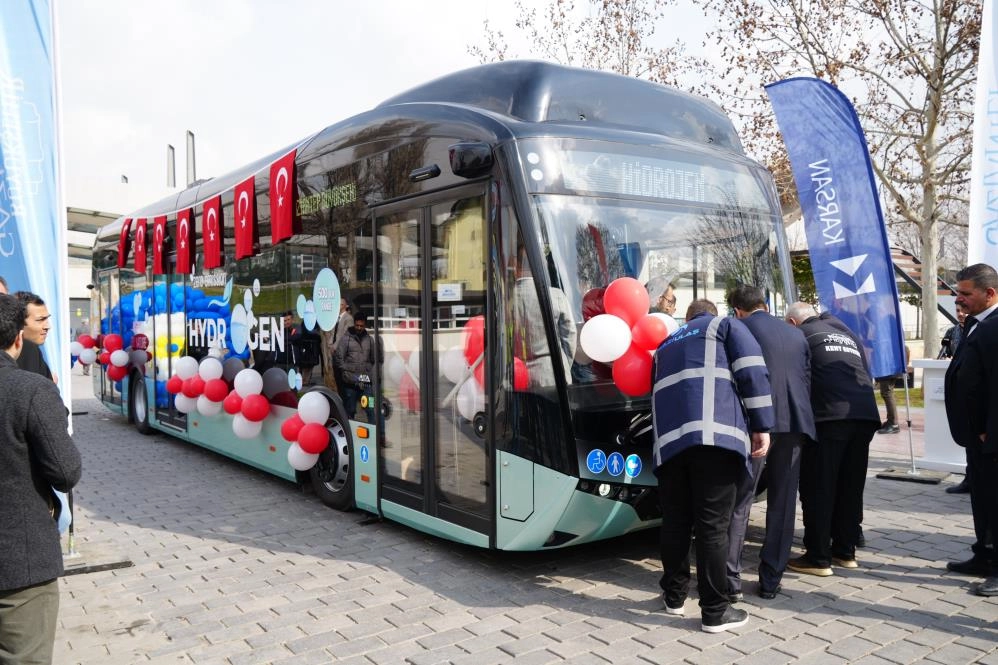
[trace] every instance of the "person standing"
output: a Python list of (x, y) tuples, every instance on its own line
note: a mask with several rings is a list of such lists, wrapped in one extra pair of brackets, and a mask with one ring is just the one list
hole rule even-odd
[(844, 323), (827, 312), (819, 315), (809, 303), (797, 302), (788, 307), (786, 321), (802, 329), (811, 351), (811, 401), (817, 436), (816, 445), (803, 447), (801, 459), (800, 492), (804, 525), (804, 554), (788, 562), (788, 568), (799, 573), (821, 576), (832, 576), (832, 564), (846, 568), (858, 568), (855, 552), (859, 543), (863, 510), (863, 499), (870, 443), (880, 424), (880, 417), (861, 343)]
[(355, 418), (358, 403), (365, 394), (368, 398), (365, 409), (369, 423), (374, 423), (374, 402), (372, 388), (375, 366), (382, 360), (381, 351), (374, 337), (366, 330), (367, 314), (359, 310), (353, 315), (354, 325), (343, 337), (337, 347), (334, 362), (342, 381), (339, 385), (341, 395), (348, 418)]
[[(989, 437), (981, 409), (986, 410), (990, 396), (987, 392), (990, 376), (985, 370), (993, 361), (995, 337), (991, 326), (998, 308), (998, 274), (993, 267), (983, 264), (973, 264), (957, 272), (956, 303), (967, 311), (963, 340), (957, 349), (945, 374), (944, 395), (948, 423), (954, 442), (966, 449), (967, 459), (966, 475), (970, 486), (971, 505), (975, 534), (971, 558), (964, 561), (949, 561), (946, 570), (962, 574), (992, 578), (998, 574), (998, 554), (994, 545), (995, 527), (998, 493), (998, 462), (995, 458), (995, 438)], [(975, 337), (979, 332), (982, 336), (979, 342)], [(966, 353), (973, 347), (974, 353)], [(998, 438), (998, 429), (993, 432)]]
[[(964, 324), (967, 317), (967, 312), (962, 306), (956, 306), (957, 324), (951, 327), (945, 332), (941, 343), (941, 347), (937, 359), (951, 359), (953, 358), (963, 339), (964, 333)], [(945, 492), (949, 494), (960, 494), (969, 493), (970, 489), (968, 475), (965, 473), (961, 481), (957, 484), (946, 488)]]
[(44, 301), (36, 294), (25, 291), (19, 291), (13, 294), (22, 304), (25, 309), (25, 316), (23, 332), (24, 342), (24, 347), (17, 361), (20, 368), (31, 372), (40, 374), (58, 384), (58, 378), (51, 371), (45, 360), (40, 348), (45, 342), (51, 326), (51, 316)]
[(732, 598), (741, 599), (742, 551), (751, 509), (761, 474), (765, 467), (767, 479), (766, 531), (760, 557), (758, 595), (765, 599), (774, 599), (781, 589), (780, 583), (789, 559), (793, 540), (802, 447), (815, 445), (816, 433), (811, 404), (810, 349), (802, 332), (768, 312), (763, 291), (755, 286), (741, 285), (728, 294), (728, 304), (760, 345), (769, 375), (776, 424), (770, 432), (770, 447), (767, 456), (752, 459), (752, 473), (745, 476), (739, 486), (729, 532), (729, 548), (727, 564), (728, 590)]
[(0, 295), (0, 400), (5, 405), (0, 411), (0, 500), (0, 579), (0, 663), (51, 663), (59, 603), (58, 577), (63, 573), (63, 561), (57, 524), (51, 512), (54, 501), (50, 487), (67, 493), (81, 478), (81, 458), (69, 435), (66, 411), (55, 384), (42, 376), (18, 369), (16, 360), (23, 346), (24, 306), (13, 296)]
[[(329, 354), (329, 358), (335, 358), (336, 350), (339, 344), (347, 333), (353, 326), (353, 319), (350, 306), (345, 298), (341, 298), (340, 303), (339, 316), (336, 324), (332, 332)], [(341, 378), (334, 364), (333, 377), (338, 391), (341, 384)]]
[(695, 530), (697, 574), (702, 631), (716, 633), (744, 625), (749, 620), (746, 611), (731, 607), (727, 592), (726, 561), (728, 550), (728, 531), (738, 485), (747, 471), (747, 459), (765, 457), (774, 420), (769, 380), (761, 349), (747, 328), (735, 318), (718, 317), (715, 305), (707, 300), (695, 300), (686, 311), (686, 323), (666, 339), (655, 353), (652, 402), (655, 470), (662, 512), (661, 547), (663, 600), (667, 614), (682, 616), (690, 582), (690, 555), (691, 531)]

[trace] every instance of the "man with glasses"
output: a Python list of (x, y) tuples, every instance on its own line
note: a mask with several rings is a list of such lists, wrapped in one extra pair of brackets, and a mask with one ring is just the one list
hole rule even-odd
[[(677, 299), (675, 293), (675, 286), (671, 283), (667, 283), (664, 288), (659, 294), (657, 298), (653, 298), (654, 304), (651, 309), (651, 313), (659, 312), (674, 316), (676, 311), (677, 303)], [(654, 282), (649, 282), (649, 290), (650, 292)]]

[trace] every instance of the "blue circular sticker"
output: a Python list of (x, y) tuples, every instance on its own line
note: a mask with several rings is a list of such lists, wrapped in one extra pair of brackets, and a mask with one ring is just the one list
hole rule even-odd
[(339, 317), (339, 308), (341, 296), (339, 283), (335, 274), (330, 268), (326, 267), (319, 272), (314, 283), (312, 301), (314, 309), (314, 318), (321, 330), (328, 332), (334, 328)]
[(640, 456), (636, 454), (631, 454), (626, 458), (625, 465), (625, 471), (627, 476), (632, 477), (636, 477), (641, 473), (642, 467), (642, 462)]
[(611, 476), (619, 476), (624, 470), (624, 458), (622, 454), (618, 452), (612, 452), (609, 456), (606, 463), (607, 469)]
[(601, 473), (605, 468), (607, 459), (605, 453), (599, 449), (594, 449), (587, 455), (587, 467), (589, 471), (595, 474)]

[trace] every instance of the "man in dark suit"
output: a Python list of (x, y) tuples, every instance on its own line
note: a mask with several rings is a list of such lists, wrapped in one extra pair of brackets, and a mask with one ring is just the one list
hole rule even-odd
[(727, 564), (729, 592), (734, 599), (741, 598), (741, 556), (752, 504), (763, 468), (767, 475), (767, 504), (765, 537), (760, 557), (758, 594), (765, 599), (774, 598), (779, 591), (781, 579), (789, 560), (793, 538), (802, 446), (814, 441), (816, 434), (810, 399), (810, 349), (800, 330), (768, 313), (763, 291), (756, 286), (742, 285), (729, 292), (727, 302), (759, 343), (769, 373), (776, 424), (770, 433), (770, 447), (767, 456), (752, 459), (751, 475), (745, 475), (738, 489), (735, 508), (729, 529), (729, 551)]
[(59, 602), (58, 577), (63, 573), (63, 561), (57, 525), (50, 511), (52, 500), (51, 487), (67, 492), (78, 482), (81, 472), (80, 455), (68, 434), (66, 411), (54, 383), (44, 377), (18, 369), (15, 361), (23, 346), (24, 306), (13, 296), (0, 295), (0, 402), (4, 405), (0, 412), (0, 485), (0, 580), (0, 663), (51, 663)]
[(998, 423), (994, 420), (998, 405), (998, 388), (993, 369), (998, 332), (998, 274), (990, 265), (974, 264), (957, 273), (956, 303), (967, 311), (968, 315), (964, 323), (964, 339), (956, 350), (945, 376), (945, 403), (950, 431), (955, 442), (966, 449), (967, 457), (966, 475), (970, 485), (971, 504), (976, 540), (972, 547), (973, 556), (965, 561), (947, 563), (947, 569), (953, 572), (989, 578), (978, 589), (978, 593), (998, 596), (998, 555), (994, 543), (998, 526)]

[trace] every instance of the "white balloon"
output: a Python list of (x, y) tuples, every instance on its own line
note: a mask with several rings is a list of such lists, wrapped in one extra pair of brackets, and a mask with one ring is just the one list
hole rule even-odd
[(283, 369), (276, 367), (271, 367), (265, 371), (262, 377), (262, 392), (268, 399), (272, 399), (276, 394), (290, 390), (288, 373)]
[(444, 352), (440, 360), (440, 364), (442, 373), (445, 378), (452, 383), (456, 384), (461, 381), (468, 367), (462, 348), (453, 348)]
[(184, 380), (191, 378), (198, 373), (198, 361), (194, 358), (190, 356), (183, 356), (178, 359), (175, 365), (175, 374)]
[(249, 421), (240, 413), (236, 413), (233, 418), (232, 427), (234, 434), (241, 439), (249, 439), (259, 435), (262, 429), (262, 421), (258, 422)]
[(309, 392), (302, 396), (298, 404), (298, 410), (299, 416), (304, 423), (312, 423), (325, 424), (329, 417), (330, 409), (329, 403), (325, 396), (318, 392)]
[(297, 443), (292, 443), (288, 449), (287, 458), (290, 465), (295, 469), (299, 471), (305, 471), (313, 467), (319, 458), (319, 454), (311, 454), (303, 451)]
[(187, 414), (191, 413), (197, 410), (197, 398), (191, 398), (186, 396), (181, 393), (177, 393), (174, 398), (174, 404), (177, 411)]
[(210, 400), (204, 395), (200, 395), (197, 399), (197, 408), (198, 412), (205, 416), (212, 416), (217, 415), (221, 412), (222, 406), (222, 402), (214, 402)]
[(123, 367), (127, 365), (129, 360), (129, 355), (127, 351), (119, 349), (110, 354), (110, 363), (115, 366), (119, 367)]
[(670, 335), (678, 329), (679, 325), (672, 316), (661, 312), (656, 312), (651, 315), (660, 319), (665, 323), (667, 330), (667, 334)]
[(202, 359), (199, 366), (198, 373), (201, 378), (206, 381), (221, 378), (224, 372), (222, 363), (217, 358), (208, 356)]
[(407, 363), (407, 367), (412, 379), (418, 384), (419, 383), (418, 378), (420, 375), (420, 351), (412, 351), (409, 356)]
[(624, 320), (614, 315), (606, 314), (600, 314), (590, 319), (584, 324), (580, 337), (580, 342), (586, 354), (595, 361), (606, 363), (611, 362), (621, 357), (628, 349), (632, 341), (631, 329)]
[(234, 380), (237, 374), (245, 368), (245, 366), (242, 360), (238, 358), (233, 357), (224, 361), (223, 366), (223, 372), (222, 376), (230, 385)]
[(78, 357), (80, 356), (84, 348), (81, 343), (77, 341), (70, 342), (70, 354)]
[(262, 391), (263, 385), (263, 378), (256, 370), (249, 368), (240, 371), (236, 376), (234, 380), (234, 388), (239, 395), (244, 398), (253, 394), (258, 394)]
[(82, 352), (79, 355), (79, 359), (81, 363), (86, 364), (90, 364), (94, 363), (97, 359), (97, 350), (92, 347), (90, 348), (84, 348)]
[(387, 359), (384, 366), (385, 379), (387, 384), (393, 386), (399, 386), (405, 369), (405, 362), (400, 355), (393, 353)]
[(477, 413), (483, 412), (485, 408), (484, 393), (475, 380), (471, 378), (464, 383), (458, 393), (457, 400), (457, 408), (462, 417), (468, 420), (472, 420)]

